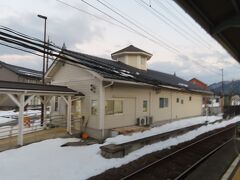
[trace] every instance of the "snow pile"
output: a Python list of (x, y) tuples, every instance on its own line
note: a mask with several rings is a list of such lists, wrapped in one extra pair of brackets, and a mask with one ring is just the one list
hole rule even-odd
[(14, 121), (14, 119), (10, 118), (0, 117), (0, 125), (5, 123)]
[(136, 140), (138, 139), (147, 137), (175, 130), (203, 123), (207, 121), (208, 122), (213, 122), (222, 119), (222, 116), (199, 116), (201, 117), (197, 117), (179, 120), (157, 127), (155, 127), (149, 130), (142, 132), (134, 133), (130, 135), (120, 135), (116, 137), (110, 138), (109, 138), (105, 141), (110, 144), (119, 144), (124, 143), (130, 141)]
[[(20, 113), (19, 112), (15, 112), (12, 110), (8, 111), (0, 111), (0, 117), (6, 116), (10, 117), (11, 116), (16, 116)], [(27, 110), (29, 111), (25, 111), (24, 114), (25, 115), (34, 115), (32, 114), (36, 115), (40, 115), (41, 113), (41, 111), (39, 110)]]
[(176, 145), (183, 142), (191, 140), (203, 133), (229, 125), (240, 121), (240, 116), (230, 120), (208, 125), (189, 132), (185, 134), (150, 145), (148, 145), (140, 149), (129, 154), (123, 158), (107, 159), (103, 158), (100, 154), (99, 144), (81, 147), (59, 147), (66, 142), (74, 142), (79, 140), (77, 139), (56, 139), (48, 140), (33, 144), (17, 149), (7, 151), (0, 153), (0, 169), (1, 179), (8, 180), (24, 179), (39, 180), (75, 180), (86, 179), (90, 177), (101, 173), (111, 168), (116, 167), (116, 168), (135, 160), (144, 155)]

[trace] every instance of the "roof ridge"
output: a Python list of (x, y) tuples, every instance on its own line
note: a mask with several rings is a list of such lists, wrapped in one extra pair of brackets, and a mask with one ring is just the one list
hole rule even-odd
[(37, 72), (41, 73), (41, 71), (35, 70), (33, 69), (20, 66), (7, 63), (3, 61), (0, 61), (0, 63), (2, 63), (8, 66), (12, 66), (13, 67), (25, 69)]

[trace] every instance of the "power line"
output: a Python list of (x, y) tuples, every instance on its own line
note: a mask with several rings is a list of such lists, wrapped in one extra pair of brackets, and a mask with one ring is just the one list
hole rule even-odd
[[(113, 74), (118, 74), (118, 69), (110, 65), (101, 63), (101, 61), (96, 61), (92, 56), (81, 54), (82, 57), (80, 59), (81, 60), (80, 67), (84, 69), (95, 69), (96, 71), (100, 70), (104, 70), (104, 72), (107, 72)], [(53, 51), (47, 52), (50, 55), (55, 57), (54, 61), (59, 61), (68, 64), (76, 66), (75, 62), (76, 63), (79, 63), (78, 59), (80, 58), (79, 57), (74, 55), (75, 54), (69, 54), (70, 51), (65, 50), (61, 49), (61, 51), (59, 51), (55, 49), (52, 50), (56, 52), (59, 54), (55, 54), (51, 52)], [(42, 53), (43, 53), (42, 47), (38, 43), (37, 46), (40, 46), (40, 50), (39, 47), (36, 47), (36, 43), (32, 44), (35, 46), (31, 46), (31, 44), (25, 42), (27, 41), (22, 42), (21, 43), (22, 39), (14, 39), (14, 37), (8, 38), (10, 37), (0, 37), (0, 40), (23, 47), (29, 49)], [(25, 52), (29, 52), (28, 50), (17, 48), (19, 47), (14, 47), (10, 45), (6, 46), (19, 50), (23, 50)], [(157, 86), (160, 84), (154, 80), (147, 80), (153, 83)], [(131, 74), (134, 75), (130, 78), (134, 80), (134, 81), (139, 82), (139, 80), (135, 78), (135, 74)], [(145, 77), (141, 75), (137, 76), (141, 78), (142, 78), (144, 81)], [(36, 53), (30, 52), (30, 53), (39, 56), (42, 56)], [(3, 45), (7, 45), (2, 43), (1, 43)]]
[(193, 43), (197, 43), (196, 42), (202, 46), (206, 47), (205, 46), (205, 44), (204, 44), (200, 41), (190, 34), (187, 33), (183, 28), (179, 26), (170, 19), (163, 14), (161, 13), (151, 6), (150, 6), (145, 2), (143, 0), (139, 0), (141, 1), (139, 2), (136, 0), (135, 0), (136, 2), (147, 10), (151, 13), (161, 21), (168, 25), (169, 26), (176, 32), (180, 34), (182, 36), (186, 38), (184, 39), (187, 39)]
[[(153, 1), (157, 3), (156, 4), (167, 12), (180, 22), (185, 26), (181, 26), (186, 28), (184, 29), (186, 30), (193, 33), (194, 35), (198, 34), (193, 28), (186, 23), (184, 23), (186, 22), (179, 17), (181, 16), (178, 16), (171, 11), (172, 10), (168, 8), (161, 0), (160, 1), (158, 0)], [(194, 36), (197, 37), (200, 41), (206, 44), (210, 47), (211, 46), (208, 42), (201, 38), (198, 38), (200, 36)], [(170, 3), (167, 1), (166, 1), (166, 2)]]
[[(150, 39), (145, 35), (144, 35), (141, 33), (140, 33), (131, 27), (130, 27), (124, 23), (123, 23), (119, 20), (115, 18), (103, 11), (89, 3), (84, 0), (80, 0), (91, 7), (107, 16), (122, 24), (126, 26), (138, 34), (138, 35), (143, 36), (151, 41), (156, 42), (155, 40)], [(191, 60), (191, 61), (199, 66), (201, 66), (204, 70), (208, 70), (210, 72), (214, 72), (208, 69), (208, 68), (204, 66), (200, 63), (196, 62), (198, 61)], [(178, 55), (178, 53), (181, 54), (177, 49), (177, 52), (173, 52), (175, 54)], [(219, 74), (220, 73), (216, 71), (213, 73), (215, 73)], [(171, 53), (172, 51), (170, 49)], [(185, 56), (187, 57), (186, 54)]]
[(143, 28), (137, 24), (132, 20), (128, 18), (127, 18), (123, 15), (110, 7), (104, 3), (99, 0), (97, 0), (97, 1), (107, 8), (111, 10), (113, 12), (118, 15), (122, 18), (128, 22), (141, 30), (153, 38), (155, 38), (161, 43), (168, 48), (176, 52), (177, 52), (177, 49), (174, 48), (170, 46), (161, 40), (157, 37), (148, 32)]
[(104, 21), (115, 26), (117, 26), (128, 31), (129, 31), (128, 29), (123, 26), (120, 25), (112, 22), (104, 18), (98, 16), (82, 9), (70, 4), (60, 0), (56, 0), (57, 2), (62, 3), (62, 4), (74, 9), (83, 13), (88, 14), (88, 15), (100, 20)]

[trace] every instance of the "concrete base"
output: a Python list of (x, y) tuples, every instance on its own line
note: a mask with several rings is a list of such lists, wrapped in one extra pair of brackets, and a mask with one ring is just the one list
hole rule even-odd
[(186, 128), (184, 128), (172, 131), (165, 133), (160, 134), (148, 137), (125, 143), (119, 144), (118, 145), (112, 144), (100, 147), (102, 156), (106, 158), (118, 158), (123, 157), (131, 152), (132, 152), (145, 146), (146, 145), (152, 144), (157, 142), (165, 140), (171, 137), (177, 136), (191, 130), (201, 126), (204, 124), (198, 124), (200, 125), (196, 125)]

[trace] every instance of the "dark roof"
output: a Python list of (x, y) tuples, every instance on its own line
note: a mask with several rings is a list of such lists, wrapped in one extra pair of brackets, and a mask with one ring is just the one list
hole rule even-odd
[(169, 74), (148, 69), (146, 70), (137, 69), (137, 68), (130, 66), (118, 61), (110, 60), (89, 55), (72, 51), (66, 50), (64, 50), (63, 54), (76, 58), (75, 63), (77, 63), (82, 65), (108, 79), (120, 80), (143, 83), (155, 86), (164, 86), (162, 85), (168, 86), (175, 87), (187, 90), (201, 91), (203, 92), (210, 93), (209, 91), (207, 92), (191, 83), (174, 75)]
[(240, 42), (239, 44), (240, 31), (239, 27), (240, 23), (240, 0), (174, 0), (191, 16), (214, 38), (240, 63)]
[(36, 79), (39, 79), (39, 81), (42, 77), (42, 72), (40, 71), (38, 71), (27, 68), (22, 67), (9, 64), (8, 64), (4, 62), (0, 61), (0, 65), (1, 65), (6, 68), (15, 73), (19, 75), (28, 77)]
[[(20, 90), (26, 91), (24, 90), (27, 90), (41, 92), (53, 92), (66, 93), (70, 93), (77, 94), (77, 92), (65, 86), (47, 85), (38, 84), (26, 83), (19, 82), (5, 81), (0, 81), (0, 92), (2, 88), (3, 89)], [(81, 92), (80, 95), (83, 95)]]
[(132, 45), (130, 45), (127, 47), (122, 49), (111, 54), (112, 56), (119, 53), (126, 52), (140, 52), (145, 53), (150, 55), (148, 56), (152, 56), (153, 55), (136, 47)]

